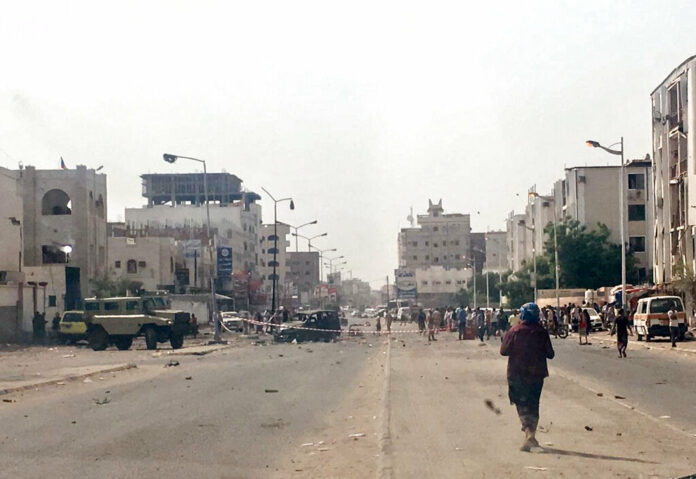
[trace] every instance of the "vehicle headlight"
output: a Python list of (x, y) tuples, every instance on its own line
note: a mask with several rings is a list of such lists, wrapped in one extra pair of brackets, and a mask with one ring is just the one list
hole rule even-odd
[(173, 324), (172, 320), (168, 320), (167, 323), (168, 325), (172, 325)]

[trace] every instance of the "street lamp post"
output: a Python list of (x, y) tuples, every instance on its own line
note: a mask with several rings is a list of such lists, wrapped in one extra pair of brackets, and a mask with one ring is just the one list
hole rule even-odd
[(184, 156), (169, 154), (165, 153), (163, 156), (164, 161), (173, 164), (179, 159), (185, 159), (197, 162), (202, 163), (203, 167), (203, 173), (204, 195), (206, 211), (206, 229), (209, 245), (209, 252), (211, 268), (210, 281), (210, 286), (212, 309), (212, 315), (214, 323), (214, 343), (220, 343), (220, 321), (218, 315), (216, 299), (216, 290), (215, 286), (216, 274), (214, 259), (215, 239), (211, 234), (210, 214), (209, 203), (207, 179), (207, 168), (205, 160)]
[[(624, 223), (625, 207), (625, 188), (624, 190), (625, 173), (624, 148), (623, 135), (619, 142), (613, 144), (608, 147), (602, 146), (599, 142), (592, 140), (587, 140), (586, 143), (589, 147), (599, 148), (611, 154), (621, 156), (620, 181), (620, 226), (621, 248), (621, 278), (622, 284), (621, 305), (622, 309), (626, 307), (626, 254), (625, 227)], [(620, 150), (615, 150), (611, 148), (620, 144)]]
[(302, 224), (303, 225), (297, 226), (289, 225), (291, 228), (295, 230), (295, 232), (293, 235), (296, 239), (296, 252), (299, 252), (299, 247), (298, 242), (299, 244), (299, 239), (298, 230), (306, 226), (313, 225), (318, 223), (318, 219), (310, 222)]
[(325, 233), (320, 234), (309, 237), (295, 233), (291, 234), (297, 238), (300, 237), (308, 241), (308, 251), (312, 252), (310, 250), (314, 247), (311, 242), (313, 240), (320, 237), (324, 237), (328, 235), (329, 234), (325, 232)]
[(335, 248), (321, 250), (311, 245), (310, 244), (310, 248), (314, 248), (319, 254), (319, 259), (320, 279), (320, 283), (324, 282), (323, 281), (323, 268), (322, 266), (324, 257), (323, 256), (324, 253), (329, 252), (335, 252), (338, 250)]
[(290, 201), (290, 210), (294, 210), (294, 201), (291, 197), (278, 199), (276, 200), (263, 186), (262, 189), (274, 203), (274, 240), (273, 263), (272, 288), (272, 299), (271, 312), (274, 313), (276, 309), (277, 285), (277, 260), (278, 246), (277, 223), (277, 204), (284, 201)]

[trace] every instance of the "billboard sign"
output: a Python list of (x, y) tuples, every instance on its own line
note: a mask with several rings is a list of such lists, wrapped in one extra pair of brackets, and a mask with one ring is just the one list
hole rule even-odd
[(217, 275), (219, 279), (224, 280), (230, 280), (233, 269), (232, 256), (232, 247), (217, 247)]
[(395, 272), (397, 295), (397, 299), (416, 299), (417, 293), (417, 286), (415, 274), (413, 271), (405, 269), (397, 269)]

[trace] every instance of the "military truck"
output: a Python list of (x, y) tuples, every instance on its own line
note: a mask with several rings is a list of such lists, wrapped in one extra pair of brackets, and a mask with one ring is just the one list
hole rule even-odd
[(96, 351), (104, 350), (111, 344), (115, 345), (119, 350), (126, 350), (130, 348), (135, 337), (141, 336), (145, 338), (147, 349), (152, 350), (157, 348), (157, 344), (169, 341), (173, 349), (178, 349), (182, 347), (185, 334), (190, 330), (190, 312), (171, 310), (165, 297), (157, 295), (133, 297), (94, 298), (84, 300), (84, 320), (87, 326), (87, 338), (92, 349)]

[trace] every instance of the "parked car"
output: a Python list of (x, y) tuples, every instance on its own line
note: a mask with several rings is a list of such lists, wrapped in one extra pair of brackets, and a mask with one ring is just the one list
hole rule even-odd
[(59, 323), (58, 338), (59, 342), (64, 343), (74, 343), (80, 340), (87, 338), (87, 324), (84, 322), (83, 311), (65, 311), (62, 315)]
[(221, 317), (223, 325), (227, 328), (233, 331), (239, 332), (243, 332), (244, 319), (249, 319), (249, 313), (245, 311), (238, 312), (232, 311), (226, 311), (221, 313)]
[[(278, 342), (291, 342), (295, 339), (297, 342), (308, 341), (330, 341), (340, 336), (341, 327), (340, 318), (335, 310), (316, 310), (312, 311), (305, 311), (297, 314), (297, 320), (286, 323), (284, 328), (274, 333), (274, 340)], [(317, 330), (326, 330), (324, 331), (315, 331)]]
[(672, 309), (676, 311), (679, 324), (679, 340), (683, 342), (687, 329), (686, 315), (681, 297), (675, 296), (656, 296), (639, 299), (636, 307), (636, 311), (633, 318), (634, 328), (640, 342), (644, 337), (646, 341), (650, 341), (654, 336), (670, 336), (669, 327), (668, 311)]

